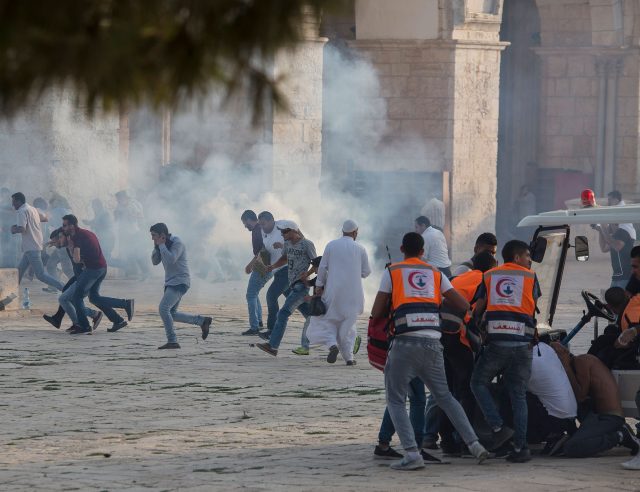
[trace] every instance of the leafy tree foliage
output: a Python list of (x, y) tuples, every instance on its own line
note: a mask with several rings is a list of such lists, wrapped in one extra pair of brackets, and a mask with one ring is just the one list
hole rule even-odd
[(343, 2), (336, 0), (57, 0), (0, 0), (0, 112), (10, 114), (33, 102), (49, 89), (71, 88), (77, 96), (77, 103), (90, 111), (148, 104), (154, 107), (173, 107), (184, 98), (203, 96), (214, 87), (225, 89), (228, 95), (247, 90), (258, 114), (264, 102), (270, 97), (276, 104), (284, 102), (277, 83), (270, 74), (269, 64), (278, 50), (293, 46), (302, 39), (304, 26), (319, 21), (322, 9), (338, 9)]

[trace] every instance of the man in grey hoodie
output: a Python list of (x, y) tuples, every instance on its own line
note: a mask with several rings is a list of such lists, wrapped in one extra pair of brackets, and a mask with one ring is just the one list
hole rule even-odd
[(188, 266), (185, 246), (177, 236), (171, 236), (165, 223), (157, 223), (150, 227), (151, 237), (154, 243), (154, 249), (152, 255), (153, 266), (162, 263), (165, 270), (165, 281), (164, 294), (159, 306), (159, 313), (163, 322), (167, 338), (167, 343), (158, 349), (180, 349), (173, 325), (173, 321), (201, 326), (203, 340), (207, 338), (212, 321), (212, 317), (182, 313), (177, 311), (181, 299), (190, 287), (190, 275)]

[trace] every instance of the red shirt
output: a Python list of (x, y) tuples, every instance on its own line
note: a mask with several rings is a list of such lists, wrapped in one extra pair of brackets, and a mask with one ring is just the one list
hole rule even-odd
[(87, 269), (98, 270), (96, 269), (107, 268), (107, 264), (102, 252), (98, 239), (94, 233), (88, 230), (76, 227), (76, 232), (71, 238), (74, 248), (79, 248), (81, 259)]

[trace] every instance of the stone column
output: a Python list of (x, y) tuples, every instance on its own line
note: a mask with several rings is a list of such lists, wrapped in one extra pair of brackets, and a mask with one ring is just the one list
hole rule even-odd
[(322, 118), (322, 83), (323, 49), (327, 39), (318, 36), (318, 26), (312, 23), (304, 26), (306, 40), (292, 50), (280, 52), (275, 58), (274, 69), (276, 79), (283, 76), (280, 87), (285, 96), (289, 107), (285, 109), (274, 109), (272, 132), (272, 190), (277, 193), (287, 190), (291, 185), (304, 183), (310, 199), (319, 198), (319, 186), (321, 170)]

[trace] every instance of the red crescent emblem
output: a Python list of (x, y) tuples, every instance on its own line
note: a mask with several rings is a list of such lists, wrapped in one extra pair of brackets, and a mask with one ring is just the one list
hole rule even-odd
[(513, 283), (512, 279), (508, 278), (504, 278), (499, 280), (496, 284), (496, 292), (500, 297), (505, 298), (509, 298), (514, 293), (512, 288), (514, 284)]

